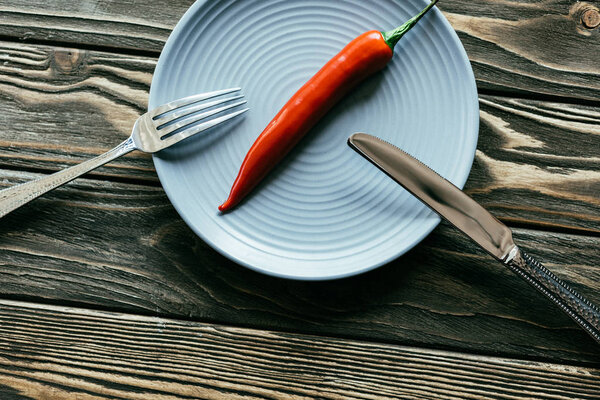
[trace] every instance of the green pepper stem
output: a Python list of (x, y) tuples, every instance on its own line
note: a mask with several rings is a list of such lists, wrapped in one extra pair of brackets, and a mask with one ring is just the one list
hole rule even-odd
[(402, 36), (412, 28), (437, 2), (439, 0), (432, 0), (428, 6), (423, 9), (420, 13), (410, 19), (402, 25), (392, 30), (386, 32), (382, 32), (383, 37), (388, 46), (393, 50), (395, 46)]

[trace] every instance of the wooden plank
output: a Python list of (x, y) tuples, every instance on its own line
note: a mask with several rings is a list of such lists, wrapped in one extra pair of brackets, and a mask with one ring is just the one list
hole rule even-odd
[[(598, 10), (597, 5), (569, 0), (555, 0), (548, 2), (482, 0), (477, 2), (466, 0), (445, 0), (438, 5), (459, 35), (471, 59), (480, 89), (521, 92), (536, 96), (542, 94), (600, 101), (600, 45), (598, 29), (586, 29), (581, 21), (582, 14), (589, 9)], [(3, 0), (0, 6), (0, 36), (16, 40), (69, 43), (75, 46), (98, 46), (127, 49), (158, 55), (172, 28), (194, 0), (156, 1), (115, 0), (111, 1), (89, 0), (76, 2), (63, 0)]]
[[(129, 136), (135, 119), (146, 110), (148, 93), (156, 59), (137, 56), (125, 56), (108, 53), (72, 49), (4, 43), (0, 44), (0, 120), (5, 128), (0, 134), (0, 165), (9, 167), (53, 171), (67, 167), (107, 151)], [(97, 176), (157, 181), (149, 154), (136, 152), (93, 173)]]
[[(155, 60), (147, 57), (118, 55), (102, 52), (0, 42), (0, 61), (4, 56), (4, 63), (0, 67), (0, 120), (7, 129), (0, 130), (0, 167), (50, 172), (69, 166), (104, 152), (125, 138), (138, 115), (144, 111)], [(595, 232), (599, 232), (600, 159), (596, 151), (600, 146), (600, 107), (486, 96), (481, 96), (481, 130), (476, 161), (467, 186), (468, 192), (502, 218), (514, 224)], [(136, 152), (92, 173), (97, 177), (147, 181), (156, 184), (157, 180), (150, 156)]]
[(511, 1), (482, 0), (478, 1), (460, 0), (444, 0), (439, 3), (440, 8), (458, 34), (470, 58), (480, 90), (498, 90), (508, 92), (522, 92), (529, 96), (550, 95), (600, 101), (600, 52), (599, 29), (586, 29), (581, 20), (584, 12), (588, 10), (598, 11), (598, 3), (569, 0), (535, 1), (523, 0)]
[(67, 0), (33, 0), (25, 2), (18, 0), (3, 0), (0, 9), (2, 16), (0, 23), (0, 36), (26, 41), (58, 42), (68, 44), (134, 50), (158, 55), (172, 29), (194, 0), (155, 1), (125, 0), (108, 1), (98, 0), (71, 1)]
[(203, 324), (175, 320), (6, 301), (0, 301), (0, 394), (1, 398), (36, 399), (58, 398), (73, 399), (149, 399), (209, 398), (364, 399), (382, 398), (495, 399), (533, 398), (540, 399), (594, 399), (600, 396), (600, 369), (465, 354), (333, 338)]
[[(444, 224), (415, 249), (391, 264), (357, 277), (329, 282), (299, 282), (276, 279), (253, 272), (225, 259), (194, 235), (173, 210), (161, 188), (123, 183), (80, 179), (3, 218), (0, 230), (0, 297), (45, 302), (55, 302), (156, 315), (165, 315), (244, 326), (385, 341), (413, 345), (441, 346), (458, 350), (581, 362), (598, 362), (600, 348), (567, 317), (523, 281), (486, 255), (455, 230)], [(515, 236), (518, 243), (590, 299), (600, 303), (600, 238), (515, 228)], [(4, 184), (32, 178), (32, 174), (3, 170)]]
[(600, 158), (597, 151), (600, 147), (600, 108), (566, 104), (485, 96), (480, 97), (480, 133), (475, 161), (466, 187), (467, 192), (491, 211), (510, 224), (540, 227), (544, 229), (572, 229), (596, 235), (600, 232)]

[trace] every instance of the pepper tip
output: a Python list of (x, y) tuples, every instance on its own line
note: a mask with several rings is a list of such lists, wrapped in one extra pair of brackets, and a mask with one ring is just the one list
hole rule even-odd
[(218, 205), (218, 210), (222, 212), (226, 212), (230, 210), (233, 206), (231, 199), (227, 199), (224, 203), (219, 206)]

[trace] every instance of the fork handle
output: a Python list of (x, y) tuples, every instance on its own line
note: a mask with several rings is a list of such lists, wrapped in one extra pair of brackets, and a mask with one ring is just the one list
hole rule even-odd
[(94, 158), (44, 177), (7, 188), (0, 191), (0, 218), (38, 197), (66, 183), (119, 157), (130, 152), (136, 148), (132, 138), (131, 137), (111, 150)]

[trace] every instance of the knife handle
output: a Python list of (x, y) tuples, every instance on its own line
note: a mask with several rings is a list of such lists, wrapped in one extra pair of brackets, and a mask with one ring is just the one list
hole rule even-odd
[(515, 256), (509, 261), (505, 263), (511, 270), (523, 278), (557, 305), (600, 344), (600, 309), (584, 297), (571, 288), (540, 263), (518, 248)]

